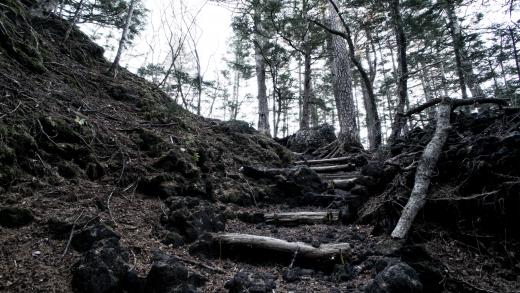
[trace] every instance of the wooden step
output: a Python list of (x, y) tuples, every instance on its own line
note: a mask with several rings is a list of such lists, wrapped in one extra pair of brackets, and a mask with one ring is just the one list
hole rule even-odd
[(295, 164), (302, 165), (308, 165), (321, 164), (332, 163), (347, 162), (351, 160), (353, 158), (349, 157), (340, 157), (336, 158), (325, 159), (313, 160), (308, 160), (296, 161)]
[(302, 224), (312, 224), (333, 223), (338, 221), (339, 217), (339, 211), (331, 211), (309, 212), (288, 212), (272, 213), (264, 214), (264, 218), (266, 223), (285, 226), (294, 226)]
[(361, 176), (363, 176), (358, 172), (353, 172), (351, 173), (335, 173), (329, 174), (331, 173), (320, 174), (320, 177), (324, 180), (344, 179), (348, 179), (357, 178)]
[(352, 171), (356, 169), (356, 168), (355, 164), (345, 164), (343, 165), (334, 165), (328, 166), (310, 167), (310, 169), (311, 169), (318, 173), (329, 173), (343, 171)]

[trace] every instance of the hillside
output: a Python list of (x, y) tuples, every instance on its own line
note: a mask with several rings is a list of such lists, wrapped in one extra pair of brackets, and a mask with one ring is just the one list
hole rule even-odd
[(56, 17), (33, 16), (21, 1), (9, 0), (0, 5), (0, 292), (443, 292), (520, 292), (520, 234), (517, 230), (520, 212), (520, 115), (517, 109), (490, 109), (478, 115), (459, 113), (452, 116), (453, 124), (430, 190), (431, 198), (406, 242), (389, 238), (414, 182), (415, 167), (434, 130), (430, 127), (413, 129), (384, 154), (359, 151), (340, 158), (318, 159), (310, 153), (295, 153), (240, 121), (225, 122), (203, 118), (185, 111), (151, 83), (123, 69), (115, 78), (106, 74), (110, 64), (103, 58), (103, 50), (75, 28), (67, 41), (61, 42), (69, 24)]
[(135, 265), (144, 270), (139, 263), (148, 261), (153, 245), (162, 245), (152, 226), (158, 224), (167, 197), (181, 195), (200, 197), (210, 202), (230, 202), (247, 204), (252, 201), (251, 194), (258, 191), (238, 171), (242, 165), (257, 162), (279, 165), (291, 159), (291, 154), (281, 146), (260, 135), (245, 123), (214, 121), (195, 116), (177, 106), (166, 95), (144, 80), (123, 70), (115, 80), (105, 75), (110, 65), (103, 57), (103, 50), (75, 28), (66, 44), (61, 44), (61, 38), (69, 26), (60, 19), (31, 17), (17, 1), (10, 1), (6, 9), (2, 3), (0, 62), (0, 183), (0, 203), (2, 207), (10, 207), (17, 214), (11, 226), (19, 226), (26, 212), (31, 225), (15, 229), (1, 227), (2, 273), (0, 289), (12, 292), (43, 291), (70, 291), (70, 268), (80, 255), (70, 247), (63, 256), (72, 225), (78, 228), (92, 222), (109, 223), (121, 236), (125, 246), (143, 250)]

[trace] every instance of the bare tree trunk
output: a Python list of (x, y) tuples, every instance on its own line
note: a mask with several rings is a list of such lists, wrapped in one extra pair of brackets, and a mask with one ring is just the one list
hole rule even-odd
[(519, 56), (516, 44), (516, 39), (515, 37), (513, 28), (509, 27), (508, 29), (510, 34), (513, 50), (514, 57), (515, 61), (516, 69), (518, 77), (519, 82), (520, 80), (520, 65)]
[(448, 93), (448, 85), (446, 77), (446, 73), (445, 66), (444, 62), (441, 62), (440, 64), (440, 68), (441, 86), (442, 84), (443, 92), (444, 96), (449, 96)]
[(391, 234), (392, 237), (402, 239), (406, 237), (416, 216), (426, 202), (427, 193), (432, 175), (443, 147), (447, 138), (450, 127), (450, 117), (452, 106), (449, 101), (444, 101), (437, 107), (436, 128), (435, 133), (432, 139), (426, 147), (419, 163), (416, 171), (414, 187), (409, 199), (395, 228)]
[[(256, 72), (258, 92), (257, 96), (258, 102), (258, 131), (270, 137), (269, 113), (267, 92), (266, 81), (266, 68), (265, 61), (263, 56), (261, 47), (264, 43), (263, 38), (258, 31), (255, 35), (255, 52)], [(262, 20), (259, 11), (255, 10), (254, 20), (257, 31), (261, 30), (261, 24)]]
[(118, 50), (116, 54), (115, 58), (108, 72), (109, 74), (113, 74), (114, 78), (117, 74), (117, 70), (119, 66), (119, 64), (127, 39), (129, 30), (131, 23), (134, 10), (136, 0), (131, 0), (127, 16), (125, 20), (125, 24), (123, 29), (121, 38), (119, 43)]
[(302, 117), (303, 96), (302, 83), (302, 72), (301, 68), (302, 66), (301, 57), (299, 54), (298, 59), (298, 94), (299, 92), (298, 99), (298, 117), (300, 125), (301, 125)]
[(400, 0), (391, 0), (391, 12), (390, 12), (393, 22), (397, 47), (397, 61), (398, 59), (397, 77), (398, 81), (397, 86), (398, 97), (399, 97), (395, 113), (394, 122), (391, 134), (389, 138), (389, 143), (394, 143), (401, 135), (402, 130), (406, 123), (406, 119), (403, 115), (405, 110), (405, 106), (408, 101), (408, 74), (407, 51), (407, 42), (403, 26), (400, 8)]
[[(338, 137), (342, 143), (358, 145), (361, 143), (358, 139), (359, 136), (357, 132), (356, 115), (354, 100), (352, 92), (352, 71), (350, 66), (350, 62), (348, 58), (348, 52), (345, 40), (338, 36), (330, 34), (328, 39), (328, 43), (332, 76), (332, 80), (333, 90), (340, 128)], [(336, 13), (329, 2), (328, 16), (330, 28), (340, 30), (340, 25)]]
[[(192, 38), (193, 44), (193, 49), (196, 63), (197, 77), (196, 83), (197, 89), (197, 115), (201, 116), (201, 105), (202, 89), (202, 85), (203, 79), (201, 70), (200, 57), (198, 52), (196, 43), (194, 39), (195, 38)], [(191, 37), (191, 32), (190, 35)]]
[[(377, 149), (376, 140), (379, 138), (376, 136), (381, 135), (381, 128), (379, 118), (374, 114), (378, 114), (377, 105), (371, 96), (370, 97), (369, 91), (366, 86), (362, 88), (364, 106), (366, 110), (366, 115), (367, 135), (369, 143), (369, 149), (373, 151)], [(375, 80), (376, 74), (376, 69), (377, 57), (373, 61), (370, 55), (370, 50), (368, 44), (365, 48), (365, 56), (367, 61), (368, 67), (368, 72), (369, 78), (372, 88)], [(370, 33), (371, 32), (367, 31), (367, 35), (371, 40)], [(376, 106), (375, 110), (371, 109)], [(379, 126), (376, 125), (379, 123)]]
[[(422, 68), (423, 68), (420, 72), (420, 77), (421, 83), (426, 101), (429, 101), (436, 97), (433, 96), (431, 82), (428, 69), (422, 64), (424, 63), (419, 63)], [(428, 112), (428, 117), (429, 119), (433, 119), (435, 115), (433, 114), (435, 113), (430, 110)]]
[(459, 86), (462, 94), (462, 98), (466, 99), (468, 96), (466, 88), (466, 83), (463, 66), (462, 55), (462, 49), (463, 43), (462, 34), (460, 33), (460, 29), (455, 10), (452, 0), (445, 0), (448, 19), (448, 23), (453, 44), (452, 44), (454, 51), (455, 58), (458, 78), (459, 80)]
[(302, 107), (302, 111), (300, 119), (300, 129), (308, 129), (310, 125), (310, 107), (311, 93), (312, 95), (311, 88), (311, 48), (308, 43), (306, 39), (304, 46), (304, 74), (303, 72), (304, 77), (303, 86)]
[(81, 0), (78, 4), (71, 23), (65, 34), (63, 42), (64, 43), (67, 41), (74, 27), (77, 23), (79, 20), (79, 16), (82, 9), (84, 0)]
[(413, 187), (409, 200), (403, 210), (399, 220), (391, 235), (394, 238), (402, 239), (406, 237), (416, 216), (425, 204), (428, 190), (431, 180), (432, 175), (436, 169), (438, 160), (448, 136), (450, 128), (450, 117), (452, 109), (461, 106), (466, 106), (474, 104), (480, 105), (489, 103), (501, 105), (507, 105), (507, 101), (502, 99), (490, 98), (457, 99), (443, 98), (441, 99), (434, 99), (408, 111), (405, 115), (408, 116), (419, 113), (424, 110), (437, 104), (436, 129), (434, 135), (431, 140), (427, 145), (418, 164)]
[[(388, 113), (388, 117), (391, 125), (393, 124), (393, 115), (392, 110), (393, 104), (391, 100), (390, 90), (386, 82), (388, 79), (387, 73), (385, 67), (385, 62), (381, 62), (382, 70), (385, 83), (386, 91), (385, 89), (385, 94), (387, 102)], [(382, 43), (378, 42), (378, 47), (380, 55), (381, 60), (385, 60), (384, 57), (381, 44)], [(385, 116), (385, 112), (383, 110), (383, 116)]]

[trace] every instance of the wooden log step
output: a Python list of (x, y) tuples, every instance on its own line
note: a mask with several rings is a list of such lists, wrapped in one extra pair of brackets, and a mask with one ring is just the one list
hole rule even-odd
[(329, 182), (329, 186), (333, 188), (336, 188), (344, 190), (349, 190), (353, 188), (357, 183), (358, 182), (358, 178), (351, 178), (349, 179), (340, 179), (330, 180)]
[(288, 212), (274, 213), (264, 214), (264, 218), (266, 223), (285, 226), (294, 226), (302, 224), (311, 224), (332, 223), (336, 223), (339, 219), (339, 211), (327, 211), (323, 212)]
[[(235, 257), (242, 254), (236, 253), (237, 249), (245, 249), (253, 252), (260, 250), (264, 252), (275, 253), (291, 257), (295, 255), (298, 260), (302, 259), (319, 263), (326, 263), (334, 262), (339, 263), (346, 258), (351, 251), (350, 243), (322, 244), (316, 247), (303, 242), (291, 242), (276, 238), (246, 234), (234, 233), (224, 233), (220, 234), (213, 234), (213, 241), (218, 244), (219, 249), (227, 249), (235, 252)], [(266, 258), (270, 254), (265, 254)]]
[(345, 179), (358, 178), (356, 177), (363, 176), (358, 172), (351, 172), (349, 173), (341, 173), (331, 174), (323, 173), (325, 174), (320, 174), (320, 177), (324, 179)]
[(296, 161), (295, 164), (302, 165), (309, 165), (318, 164), (333, 163), (348, 162), (353, 158), (351, 157), (339, 157), (337, 158), (324, 159), (314, 160), (306, 160)]
[(360, 176), (350, 178), (346, 178), (344, 179), (340, 177), (338, 178), (330, 177), (332, 178), (322, 178), (322, 180), (326, 181), (331, 188), (336, 188), (344, 190), (349, 190), (355, 186), (355, 185), (359, 185), (368, 186), (366, 187), (375, 186), (373, 185), (378, 183), (377, 182), (373, 177), (358, 175)]
[(343, 171), (352, 171), (356, 169), (356, 168), (355, 164), (346, 164), (342, 165), (323, 166), (315, 167), (309, 167), (313, 170), (318, 173), (329, 173)]

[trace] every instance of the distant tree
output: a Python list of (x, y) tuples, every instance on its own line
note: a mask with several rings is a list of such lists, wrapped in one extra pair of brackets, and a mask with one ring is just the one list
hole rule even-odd
[(108, 71), (108, 73), (114, 75), (114, 78), (117, 74), (117, 72), (119, 65), (120, 59), (127, 41), (128, 35), (130, 28), (135, 7), (136, 1), (138, 0), (130, 0), (130, 1), (127, 14), (119, 43), (118, 49), (116, 55), (112, 64)]

